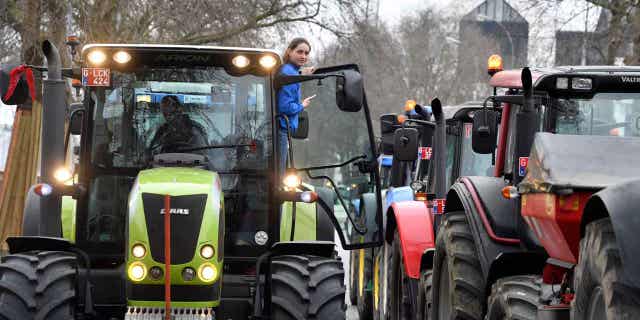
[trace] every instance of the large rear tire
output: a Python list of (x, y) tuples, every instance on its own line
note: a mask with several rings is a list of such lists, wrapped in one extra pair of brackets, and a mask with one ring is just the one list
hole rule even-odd
[(359, 319), (371, 319), (373, 306), (372, 303), (372, 279), (373, 281), (372, 272), (372, 249), (360, 249), (358, 254), (359, 260), (357, 263), (358, 267), (357, 272), (357, 308), (359, 316)]
[(539, 276), (529, 275), (513, 276), (504, 278), (497, 281), (492, 287), (492, 293), (488, 300), (487, 314), (485, 320), (536, 320), (538, 307), (541, 306), (540, 300), (541, 288), (541, 280)]
[(344, 273), (341, 261), (331, 258), (306, 255), (288, 255), (275, 257), (272, 262), (272, 319), (284, 320), (321, 319), (345, 319), (346, 315), (344, 277)]
[(586, 227), (585, 237), (580, 241), (579, 261), (575, 271), (574, 284), (575, 294), (571, 310), (571, 319), (610, 319), (640, 319), (640, 293), (637, 289), (633, 289), (622, 285), (620, 279), (624, 275), (619, 251), (610, 218), (604, 218), (590, 223)]
[(437, 236), (435, 258), (434, 256), (432, 319), (445, 320), (482, 320), (485, 310), (485, 280), (481, 269), (478, 252), (464, 211), (448, 212), (444, 218)]
[(35, 319), (58, 320), (66, 320), (74, 318), (76, 302), (76, 285), (77, 263), (75, 256), (65, 252), (49, 251), (37, 252), (33, 251), (5, 256), (0, 264), (0, 320), (31, 320)]
[(417, 297), (417, 284), (415, 280), (407, 276), (403, 261), (403, 257), (398, 230), (394, 234), (394, 240), (391, 248), (391, 261), (390, 272), (391, 278), (390, 287), (390, 295), (391, 293), (390, 304), (391, 308), (389, 312), (391, 320), (414, 320), (416, 316), (415, 308)]

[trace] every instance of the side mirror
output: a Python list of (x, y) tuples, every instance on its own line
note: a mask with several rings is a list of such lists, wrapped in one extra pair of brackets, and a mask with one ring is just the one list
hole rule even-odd
[(336, 102), (339, 109), (348, 112), (358, 112), (362, 108), (364, 97), (364, 88), (361, 74), (359, 72), (352, 70), (341, 70), (342, 77), (336, 77)]
[(394, 148), (393, 153), (394, 157), (394, 161), (415, 161), (417, 158), (419, 138), (419, 131), (415, 128), (400, 128), (395, 131), (394, 136)]
[(72, 111), (71, 111), (69, 123), (69, 131), (71, 135), (80, 135), (82, 131), (82, 126), (84, 113), (84, 109), (80, 108)]
[(306, 110), (304, 110), (298, 114), (298, 126), (296, 130), (292, 134), (292, 138), (295, 139), (305, 139), (308, 137), (309, 125), (309, 118), (308, 114)]
[(396, 114), (384, 114), (380, 116), (380, 124), (381, 134), (393, 133), (394, 129), (394, 125), (398, 125), (397, 116)]
[(496, 147), (497, 131), (497, 126), (498, 112), (491, 110), (484, 108), (486, 109), (479, 110), (474, 113), (472, 135), (472, 148), (474, 152), (481, 154), (489, 154), (493, 153)]
[(27, 83), (24, 77), (20, 77), (20, 78), (12, 94), (9, 98), (5, 100), (5, 95), (9, 89), (10, 83), (10, 73), (13, 68), (9, 67), (2, 67), (0, 70), (0, 100), (5, 104), (9, 105), (13, 105), (24, 104), (30, 97)]

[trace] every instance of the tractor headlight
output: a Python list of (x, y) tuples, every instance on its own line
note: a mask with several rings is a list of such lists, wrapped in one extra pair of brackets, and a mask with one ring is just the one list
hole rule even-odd
[(232, 60), (233, 65), (236, 67), (241, 69), (246, 67), (249, 66), (250, 62), (250, 61), (247, 57), (242, 55), (237, 55), (239, 56), (235, 56)]
[(66, 168), (62, 167), (57, 169), (54, 173), (54, 178), (60, 183), (64, 183), (70, 180), (73, 176), (71, 172)]
[(124, 64), (128, 63), (131, 59), (132, 58), (130, 54), (128, 52), (124, 51), (118, 51), (113, 55), (112, 59), (118, 63), (123, 64)]
[(141, 244), (137, 244), (133, 246), (132, 251), (132, 255), (136, 258), (141, 258), (145, 256), (146, 252), (146, 248)]
[(91, 52), (87, 55), (89, 62), (94, 65), (99, 65), (105, 62), (106, 58), (107, 58), (106, 54), (102, 51), (98, 50), (95, 50)]
[(198, 271), (198, 275), (200, 279), (204, 282), (213, 282), (216, 278), (218, 274), (218, 272), (215, 266), (214, 265), (209, 263), (204, 263), (206, 264), (201, 265)]
[(140, 262), (134, 262), (129, 266), (128, 271), (128, 275), (131, 280), (136, 282), (141, 281), (146, 277), (147, 270), (144, 264)]
[(302, 182), (301, 181), (300, 177), (294, 172), (289, 172), (285, 177), (283, 181), (285, 187), (289, 188), (290, 189), (295, 189), (300, 186)]
[(215, 252), (214, 248), (210, 245), (205, 245), (200, 249), (200, 253), (203, 259), (208, 259), (212, 258)]
[(272, 55), (265, 55), (260, 58), (259, 62), (262, 67), (266, 69), (270, 69), (274, 67), (276, 65), (277, 61)]

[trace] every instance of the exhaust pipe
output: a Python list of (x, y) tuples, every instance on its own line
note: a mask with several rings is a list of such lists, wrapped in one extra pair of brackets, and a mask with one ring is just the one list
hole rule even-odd
[[(65, 88), (65, 83), (62, 78), (60, 57), (59, 52), (55, 45), (46, 39), (41, 46), (47, 61), (47, 79), (43, 81), (42, 105), (41, 148), (41, 159), (40, 166), (42, 182), (52, 185), (57, 183), (54, 176), (56, 170), (63, 167), (65, 159), (64, 140), (64, 126), (66, 109)], [(55, 187), (52, 194), (41, 198), (41, 205), (40, 228), (42, 236), (61, 237), (61, 191)]]

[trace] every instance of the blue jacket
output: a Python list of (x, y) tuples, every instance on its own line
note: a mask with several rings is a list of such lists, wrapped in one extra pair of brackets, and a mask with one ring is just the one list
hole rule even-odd
[[(278, 108), (278, 114), (284, 114), (289, 118), (290, 128), (293, 132), (298, 128), (298, 115), (304, 108), (301, 102), (301, 94), (300, 89), (301, 85), (298, 83), (287, 85), (282, 87), (277, 94)], [(287, 75), (299, 75), (299, 67), (289, 63), (283, 65), (280, 71), (280, 74)], [(283, 118), (279, 118), (280, 125), (280, 129), (286, 129), (286, 122)]]

